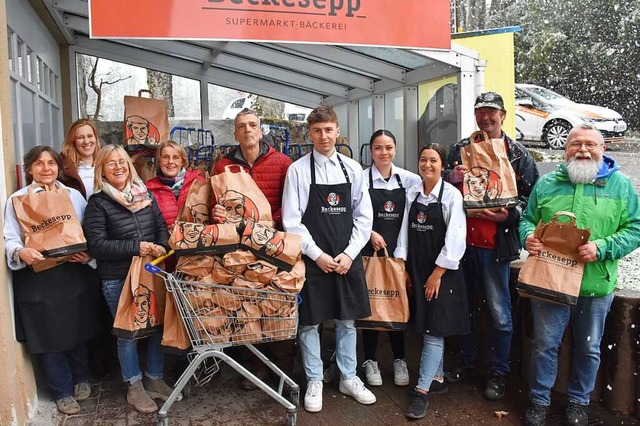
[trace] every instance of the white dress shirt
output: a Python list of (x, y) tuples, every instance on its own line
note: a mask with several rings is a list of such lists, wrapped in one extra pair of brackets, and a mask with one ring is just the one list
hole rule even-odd
[(421, 183), (410, 188), (407, 192), (407, 202), (405, 209), (403, 221), (398, 240), (398, 245), (393, 255), (407, 260), (408, 242), (408, 217), (411, 206), (418, 194), (417, 201), (425, 205), (437, 202), (441, 186), (445, 184), (442, 199), (442, 211), (447, 228), (445, 238), (445, 243), (436, 260), (436, 265), (452, 270), (458, 270), (459, 262), (466, 250), (466, 216), (463, 207), (463, 199), (460, 191), (450, 184), (440, 179), (429, 194), (424, 194), (424, 187)]
[(85, 164), (84, 162), (80, 161), (77, 170), (78, 174), (82, 181), (85, 189), (86, 196), (87, 201), (92, 194), (93, 194), (94, 190), (94, 166), (90, 166)]
[[(22, 260), (16, 259), (14, 255), (16, 250), (24, 247), (24, 237), (18, 221), (16, 215), (13, 205), (13, 198), (27, 193), (31, 184), (17, 191), (10, 196), (6, 203), (4, 219), (5, 218), (3, 233), (4, 231), (5, 248), (8, 267), (12, 270), (18, 270), (27, 266)], [(76, 214), (79, 221), (82, 222), (87, 202), (79, 191), (68, 187), (57, 181), (56, 182), (57, 188), (69, 190), (71, 200)], [(43, 187), (35, 186), (34, 192), (44, 191)]]
[[(348, 246), (344, 251), (351, 259), (355, 259), (369, 239), (372, 227), (373, 215), (371, 202), (367, 187), (363, 178), (362, 168), (359, 163), (335, 151), (329, 158), (314, 150), (316, 183), (324, 185), (347, 183), (343, 171), (338, 161), (338, 154), (342, 160), (351, 184), (351, 205), (353, 212), (353, 226)], [(314, 261), (324, 252), (317, 245), (302, 220), (308, 204), (311, 181), (310, 163), (311, 153), (294, 162), (289, 168), (285, 180), (282, 207), (282, 218), (285, 231), (302, 235), (302, 252)]]
[(372, 170), (373, 188), (376, 189), (393, 190), (399, 188), (396, 176), (394, 175), (398, 175), (406, 192), (410, 188), (422, 182), (422, 180), (420, 176), (410, 171), (403, 169), (392, 164), (390, 177), (387, 181), (381, 174), (374, 163), (372, 166), (364, 171), (364, 178), (368, 189), (370, 184), (369, 177), (369, 170)]

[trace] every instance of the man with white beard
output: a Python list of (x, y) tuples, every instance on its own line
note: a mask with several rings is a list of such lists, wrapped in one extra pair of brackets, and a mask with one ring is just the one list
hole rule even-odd
[(525, 424), (531, 426), (544, 425), (549, 410), (551, 389), (556, 381), (558, 352), (565, 329), (570, 324), (573, 337), (572, 350), (571, 375), (567, 392), (568, 401), (565, 413), (566, 425), (588, 425), (590, 393), (593, 391), (600, 362), (600, 345), (606, 317), (611, 305), (618, 274), (618, 260), (640, 246), (640, 209), (637, 194), (629, 178), (621, 173), (614, 159), (604, 155), (605, 148), (602, 134), (593, 125), (585, 124), (571, 130), (568, 136), (564, 161), (555, 171), (542, 177), (534, 187), (519, 226), (520, 237), (529, 254), (535, 255), (544, 248), (542, 242), (532, 234), (539, 221), (546, 223), (559, 211), (570, 211), (575, 215), (577, 228), (590, 228), (590, 241), (578, 248), (585, 265), (577, 306), (570, 307), (532, 299), (533, 333), (530, 379), (529, 406), (524, 418)]

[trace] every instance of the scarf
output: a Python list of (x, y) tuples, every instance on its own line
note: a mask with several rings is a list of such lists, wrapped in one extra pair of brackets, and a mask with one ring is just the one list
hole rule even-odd
[(151, 200), (146, 187), (141, 179), (135, 178), (124, 187), (123, 190), (119, 190), (112, 186), (108, 181), (102, 178), (103, 186), (102, 191), (114, 201), (126, 208), (133, 213), (135, 213), (151, 204)]
[(176, 176), (172, 178), (164, 175), (159, 168), (156, 173), (161, 183), (169, 187), (171, 190), (175, 198), (178, 199), (179, 195), (184, 183), (184, 179), (186, 175), (186, 169), (182, 168), (181, 172)]

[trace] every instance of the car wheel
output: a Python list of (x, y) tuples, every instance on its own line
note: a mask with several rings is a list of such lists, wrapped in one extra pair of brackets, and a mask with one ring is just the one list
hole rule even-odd
[(546, 125), (543, 132), (543, 139), (549, 148), (554, 149), (564, 149), (568, 135), (572, 127), (570, 123), (562, 120), (553, 120)]

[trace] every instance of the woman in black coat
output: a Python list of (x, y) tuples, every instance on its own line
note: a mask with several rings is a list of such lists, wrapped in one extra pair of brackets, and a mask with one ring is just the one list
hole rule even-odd
[[(137, 174), (129, 156), (121, 146), (107, 145), (100, 152), (96, 161), (94, 185), (94, 193), (89, 199), (83, 223), (83, 227), (91, 254), (98, 262), (98, 271), (102, 282), (104, 295), (111, 312), (115, 318), (120, 295), (133, 257), (151, 255), (157, 257), (166, 253), (168, 234), (166, 225), (157, 204)], [(161, 336), (159, 332), (148, 336), (146, 370), (144, 378), (139, 365), (137, 346), (138, 339), (118, 337), (118, 354), (123, 377), (128, 385), (127, 402), (142, 412), (155, 412), (158, 408), (152, 398), (167, 399), (172, 390), (163, 380), (163, 353), (161, 347)]]

